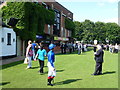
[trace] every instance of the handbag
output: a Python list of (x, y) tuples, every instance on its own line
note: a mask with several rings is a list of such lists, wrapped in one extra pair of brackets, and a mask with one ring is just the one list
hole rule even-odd
[(28, 64), (28, 59), (27, 56), (24, 60), (24, 64)]

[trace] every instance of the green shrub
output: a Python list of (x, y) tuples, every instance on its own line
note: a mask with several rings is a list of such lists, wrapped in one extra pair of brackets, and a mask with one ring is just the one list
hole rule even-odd
[(76, 36), (75, 35), (75, 30), (74, 32), (75, 26), (75, 25), (73, 21), (72, 21), (67, 18), (65, 18), (65, 28), (72, 31), (72, 37)]

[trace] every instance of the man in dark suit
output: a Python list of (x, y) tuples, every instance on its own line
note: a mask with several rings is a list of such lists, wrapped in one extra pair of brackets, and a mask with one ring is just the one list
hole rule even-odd
[(63, 50), (63, 45), (64, 47), (63, 42), (60, 46), (62, 55), (64, 51)]
[(98, 51), (94, 53), (95, 57), (96, 65), (94, 74), (91, 75), (101, 75), (102, 73), (102, 66), (103, 60), (104, 52), (101, 46), (99, 45), (97, 45), (97, 47)]

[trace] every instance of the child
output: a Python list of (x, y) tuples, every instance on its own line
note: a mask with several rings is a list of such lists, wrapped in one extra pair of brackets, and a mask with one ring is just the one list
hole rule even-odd
[(51, 82), (54, 78), (56, 75), (56, 71), (54, 65), (55, 59), (55, 55), (53, 50), (55, 46), (54, 44), (50, 44), (49, 47), (50, 51), (48, 53), (48, 65), (47, 63), (48, 69), (48, 84), (47, 85), (53, 86), (53, 84), (51, 84)]

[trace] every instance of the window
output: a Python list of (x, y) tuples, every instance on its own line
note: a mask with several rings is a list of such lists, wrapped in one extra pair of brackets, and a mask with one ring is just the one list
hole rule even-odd
[(47, 5), (48, 9), (52, 9), (51, 8), (48, 4), (48, 7)]
[(60, 28), (58, 23), (57, 26), (58, 31)]
[(15, 42), (15, 39), (13, 39), (13, 42)]
[(70, 37), (70, 31), (68, 29), (68, 37)]
[(1, 38), (1, 42), (4, 42), (4, 38)]
[(63, 37), (65, 37), (65, 29), (63, 29)]
[(57, 23), (60, 23), (60, 21), (58, 17), (57, 19)]
[(61, 37), (63, 37), (63, 27), (61, 27)]
[(71, 31), (69, 31), (69, 37), (71, 37)]
[(11, 45), (11, 33), (7, 33), (7, 45)]
[(46, 3), (42, 2), (43, 7), (46, 8), (47, 8), (47, 7)]
[(64, 35), (66, 38), (66, 28), (65, 31), (65, 35)]
[(49, 35), (51, 31), (50, 26), (51, 25), (48, 25), (48, 33)]
[(58, 12), (57, 17), (60, 17), (60, 14)]
[(0, 4), (4, 3), (4, 1), (0, 1)]
[(60, 19), (61, 21), (60, 15), (60, 11), (59, 11), (56, 9), (54, 9), (55, 13), (55, 23), (53, 27), (53, 34), (57, 35), (58, 37), (60, 34)]
[(53, 25), (56, 26), (56, 24)]

